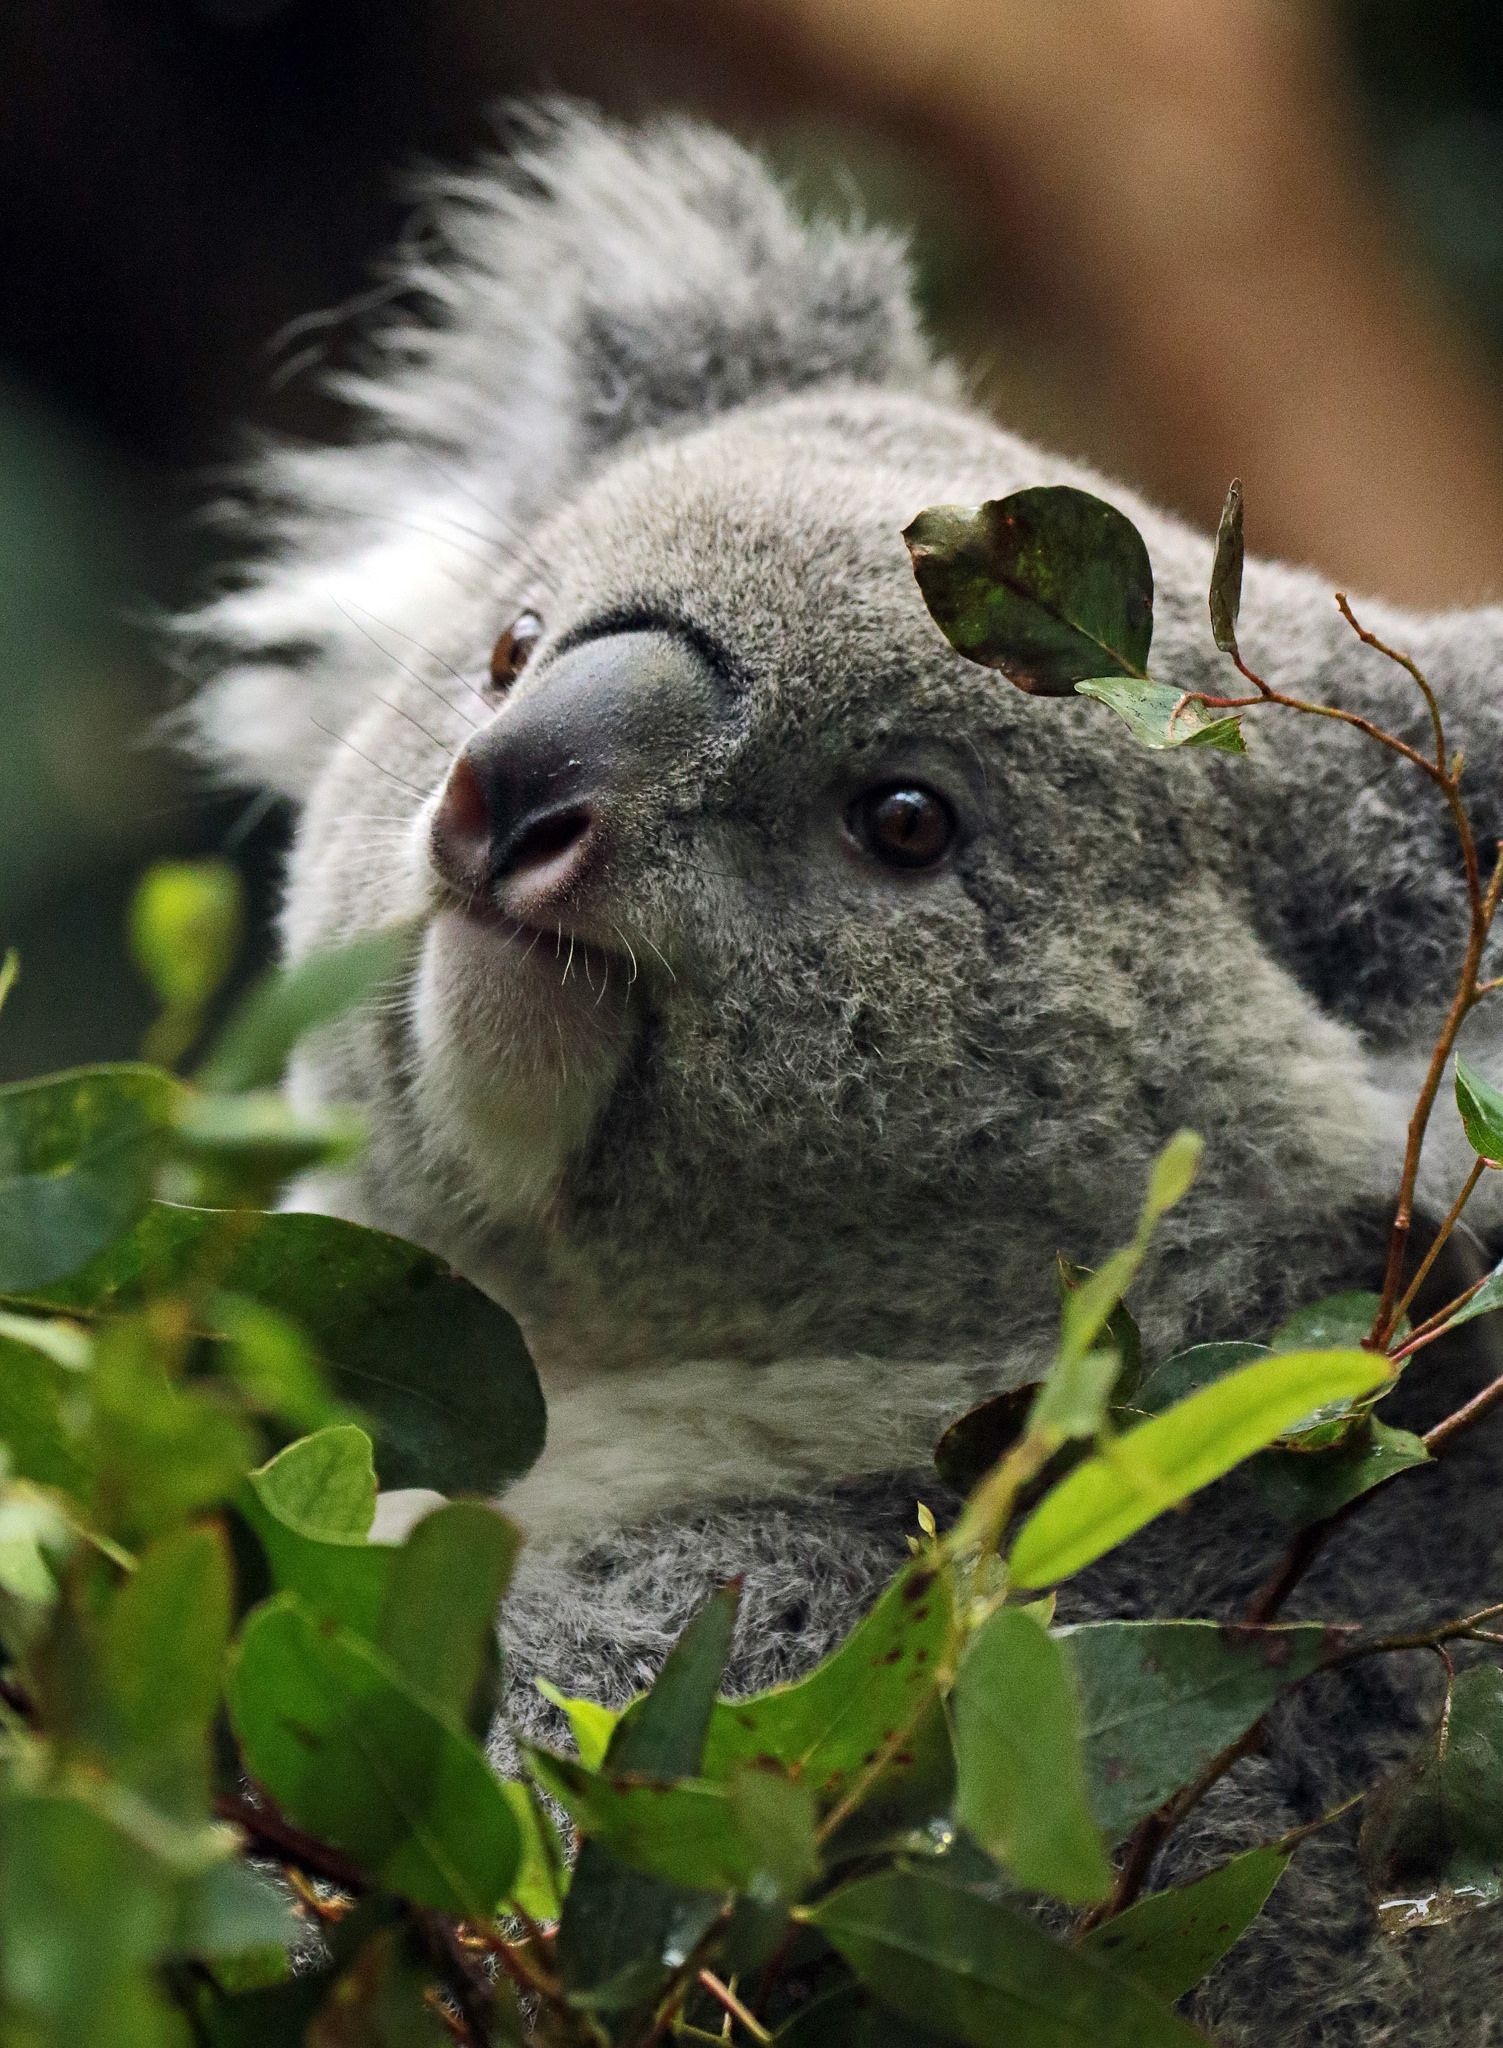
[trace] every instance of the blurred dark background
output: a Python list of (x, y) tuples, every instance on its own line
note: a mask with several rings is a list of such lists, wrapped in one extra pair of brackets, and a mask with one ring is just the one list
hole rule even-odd
[[(119, 936), (132, 878), (160, 851), (237, 847), (268, 911), (283, 821), (243, 797), (215, 793), (145, 737), (175, 687), (152, 648), (151, 616), (193, 592), (212, 565), (212, 544), (192, 517), (250, 426), (310, 437), (342, 431), (293, 320), (356, 295), (404, 218), (399, 173), (421, 158), (461, 159), (487, 136), (487, 106), (507, 94), (567, 90), (627, 112), (696, 107), (764, 142), (812, 200), (835, 192), (914, 229), (931, 313), (1009, 424), (1118, 473), (1207, 524), (1234, 469), (1245, 477), (1257, 549), (1311, 560), (1353, 588), (1436, 606), (1503, 592), (1503, 443), (1495, 402), (1503, 347), (1503, 7), (1480, 0), (923, 0), (555, 0), (546, 9), (492, 0), (8, 0), (0, 35), (0, 943), (21, 949), (23, 977), (0, 1022), (0, 1077), (134, 1050), (147, 1016)], [(338, 328), (313, 333), (337, 357)]]

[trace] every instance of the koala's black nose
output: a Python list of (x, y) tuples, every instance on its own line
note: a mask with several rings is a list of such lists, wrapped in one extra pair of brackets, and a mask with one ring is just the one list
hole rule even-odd
[(489, 899), (519, 918), (563, 903), (602, 854), (625, 814), (641, 811), (649, 785), (672, 757), (703, 736), (717, 700), (717, 680), (709, 663), (688, 641), (664, 629), (609, 634), (583, 643), (540, 668), (461, 751), (450, 772), (430, 829), (432, 858), (439, 873), (473, 899)]

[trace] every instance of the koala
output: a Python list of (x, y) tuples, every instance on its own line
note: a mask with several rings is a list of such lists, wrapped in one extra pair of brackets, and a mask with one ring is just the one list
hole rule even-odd
[[(1279, 714), (1251, 720), (1248, 757), (1140, 752), (1099, 705), (1031, 700), (952, 652), (924, 609), (899, 536), (921, 507), (1067, 482), (1111, 498), (1144, 532), (1157, 577), (1154, 672), (1181, 689), (1225, 690), (1204, 607), (1211, 542), (1079, 463), (1039, 451), (986, 418), (923, 336), (900, 243), (859, 222), (803, 222), (762, 163), (724, 135), (675, 120), (633, 131), (556, 108), (531, 119), (505, 158), (440, 182), (359, 365), (334, 381), (359, 423), (346, 446), (272, 449), (236, 501), (249, 563), (184, 626), (202, 685), (187, 716), (194, 742), (229, 778), (279, 791), (296, 809), (281, 930), (289, 958), (406, 917), (418, 934), (400, 981), (301, 1055), (290, 1084), (301, 1102), (357, 1104), (371, 1132), (360, 1162), (300, 1198), (431, 1246), (516, 1314), (550, 1404), (548, 1449), (507, 1500), (530, 1544), (505, 1620), (515, 1670), (615, 1700), (639, 1687), (704, 1593), (735, 1572), (746, 1584), (736, 1685), (783, 1679), (827, 1652), (898, 1563), (917, 1500), (946, 1505), (928, 1460), (938, 1429), (976, 1399), (1039, 1376), (1057, 1330), (1056, 1251), (1093, 1264), (1130, 1234), (1151, 1158), (1178, 1126), (1206, 1136), (1197, 1185), (1165, 1222), (1135, 1298), (1151, 1349), (1267, 1333), (1288, 1311), (1377, 1272), (1413, 1083), (1460, 956), (1464, 903), (1446, 813), (1412, 773), (1343, 727)], [(1403, 1947), (1377, 1939), (1347, 1826), (1305, 1844), (1269, 1911), (1190, 2007), (1224, 2043), (1481, 2044), (1503, 2040), (1496, 1920), (1485, 1914)], [(1303, 1688), (1164, 1857), (1165, 1879), (1316, 1816), (1418, 1740), (1437, 1707), (1432, 1658), (1364, 1663)], [(1385, 1492), (1326, 1553), (1290, 1611), (1389, 1624), (1456, 1614), (1503, 1592), (1490, 1429)], [(1282, 1542), (1236, 1477), (1062, 1590), (1061, 1617), (1237, 1612)], [(1424, 712), (1406, 676), (1355, 639), (1315, 573), (1249, 562), (1243, 640), (1270, 680), (1421, 734)], [(1466, 757), (1481, 825), (1500, 829), (1503, 609), (1424, 617), (1362, 602), (1363, 620), (1424, 664)], [(1399, 1398), (1421, 1423), (1453, 1406), (1471, 1366), (1416, 1367)], [(1443, 1130), (1426, 1181), (1448, 1203), (1461, 1155)], [(541, 1725), (520, 1684), (509, 1711)]]

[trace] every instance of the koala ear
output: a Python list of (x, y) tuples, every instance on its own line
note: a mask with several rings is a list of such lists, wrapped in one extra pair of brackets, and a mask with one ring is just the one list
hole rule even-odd
[(371, 622), (431, 642), (460, 590), (492, 583), (531, 522), (617, 444), (765, 397), (834, 381), (950, 389), (919, 333), (903, 251), (894, 237), (855, 226), (802, 223), (762, 162), (723, 134), (676, 120), (635, 132), (563, 107), (521, 117), (509, 154), (465, 175), (427, 181), (428, 229), (392, 269), (390, 296), (410, 309), (377, 322), (363, 367), (330, 381), (358, 415), (359, 439), (343, 449), (268, 451), (235, 504), (260, 558), (241, 585), (183, 623), (193, 666), (212, 677), (181, 721), (191, 744), (233, 773), (302, 796), (330, 741), (364, 700), (372, 672)]

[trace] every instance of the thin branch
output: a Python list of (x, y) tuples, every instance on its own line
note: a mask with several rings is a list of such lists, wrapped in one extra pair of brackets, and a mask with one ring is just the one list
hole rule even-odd
[(1428, 1251), (1418, 1267), (1414, 1276), (1395, 1304), (1392, 1313), (1395, 1329), (1415, 1299), (1450, 1237), (1488, 1165), (1486, 1160), (1478, 1158), (1473, 1164), (1460, 1191), (1437, 1232)]
[(697, 1974), (697, 1982), (760, 2044), (770, 2042), (773, 2038), (771, 2033), (748, 2009), (733, 1990), (707, 1968), (701, 1968)]
[(1346, 622), (1360, 640), (1406, 670), (1413, 679), (1421, 693), (1431, 720), (1436, 752), (1436, 765), (1444, 774), (1447, 764), (1444, 731), (1439, 705), (1433, 688), (1411, 657), (1388, 645), (1360, 624), (1354, 615), (1345, 594), (1337, 591), (1334, 601)]

